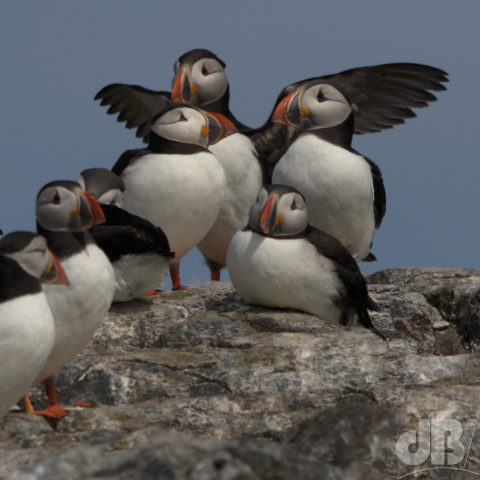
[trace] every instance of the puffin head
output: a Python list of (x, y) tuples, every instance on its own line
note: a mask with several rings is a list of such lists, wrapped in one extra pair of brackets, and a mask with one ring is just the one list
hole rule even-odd
[(174, 64), (174, 71), (175, 75), (172, 81), (172, 89), (171, 98), (173, 102), (186, 103), (202, 107), (212, 103), (218, 100), (228, 92), (228, 81), (225, 71), (225, 63), (209, 50), (203, 49), (194, 49), (182, 55)]
[(67, 276), (57, 257), (48, 249), (46, 239), (42, 236), (31, 232), (17, 231), (5, 235), (0, 241), (0, 255), (14, 259), (20, 267), (29, 274), (37, 278), (43, 283), (69, 285)]
[(99, 204), (113, 205), (121, 207), (123, 198), (123, 193), (125, 190), (125, 186), (123, 181), (119, 176), (107, 169), (103, 168), (90, 168), (82, 171), (79, 175), (76, 180), (82, 189), (94, 198)]
[(352, 108), (350, 103), (338, 88), (332, 84), (326, 82), (325, 78), (316, 80), (309, 80), (297, 83), (285, 88), (280, 95), (272, 116), (272, 121), (278, 123), (284, 124), (298, 129), (307, 130), (311, 130), (321, 128), (329, 128), (342, 124), (352, 113)]
[(161, 113), (152, 120), (151, 133), (151, 138), (154, 139), (155, 135), (162, 138), (178, 142), (195, 144), (206, 148), (233, 133), (237, 131), (233, 123), (222, 114), (205, 111), (191, 105), (174, 103), (170, 105)]
[(55, 231), (82, 231), (98, 224), (105, 222), (105, 217), (101, 208), (94, 198), (83, 191), (77, 182), (63, 180), (50, 182), (39, 191), (36, 201), (36, 217), (38, 222), (44, 229)]
[(256, 201), (252, 206), (249, 213), (248, 227), (264, 235), (273, 236), (291, 236), (301, 234), (308, 226), (308, 216), (304, 197), (300, 192), (291, 187), (283, 185), (266, 185), (260, 189)]

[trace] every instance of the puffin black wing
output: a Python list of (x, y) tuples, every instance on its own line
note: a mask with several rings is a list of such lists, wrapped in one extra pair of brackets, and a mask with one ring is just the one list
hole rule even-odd
[(100, 100), (100, 106), (109, 106), (107, 113), (112, 114), (118, 113), (117, 122), (126, 122), (126, 128), (137, 128), (136, 136), (143, 139), (144, 143), (148, 143), (151, 121), (157, 114), (161, 112), (171, 103), (170, 98), (170, 92), (150, 90), (141, 86), (116, 83), (108, 85), (103, 88), (95, 95), (94, 100)]
[(119, 259), (122, 255), (148, 253), (157, 253), (167, 258), (173, 258), (174, 253), (170, 251), (168, 239), (162, 230), (152, 224), (146, 219), (130, 213), (123, 209), (113, 205), (101, 205), (107, 223), (98, 225), (89, 230), (99, 246), (106, 254), (111, 262)]
[(263, 179), (263, 184), (270, 184), (275, 165), (287, 150), (293, 140), (300, 133), (297, 129), (281, 124), (271, 122), (271, 116), (262, 127), (245, 132), (250, 139), (256, 150), (259, 163), (262, 169)]
[(426, 65), (411, 63), (392, 63), (380, 65), (350, 69), (336, 74), (321, 77), (339, 86), (346, 95), (353, 107), (355, 123), (354, 134), (378, 132), (390, 128), (395, 125), (404, 123), (405, 119), (417, 116), (411, 108), (427, 107), (428, 103), (436, 100), (436, 97), (428, 90), (439, 91), (447, 90), (443, 83), (448, 82), (447, 73), (440, 69)]
[[(305, 236), (306, 240), (310, 242), (317, 250), (320, 254), (328, 258), (334, 262), (336, 271), (346, 290), (346, 296), (339, 300), (352, 308), (357, 312), (360, 323), (366, 327), (373, 330), (376, 334), (385, 339), (384, 335), (375, 328), (371, 321), (367, 308), (375, 309), (375, 302), (369, 297), (366, 282), (357, 264), (349, 252), (337, 239), (330, 235), (313, 227), (309, 226)], [(348, 324), (348, 314), (342, 319), (344, 324)]]
[(375, 226), (378, 229), (380, 226), (386, 212), (386, 193), (384, 185), (383, 178), (381, 171), (377, 164), (372, 160), (353, 149), (349, 149), (353, 152), (361, 156), (369, 163), (371, 171), (373, 183), (374, 191), (374, 204)]
[(351, 103), (355, 120), (354, 133), (358, 134), (378, 132), (404, 122), (406, 118), (412, 118), (417, 115), (411, 109), (425, 107), (437, 98), (428, 90), (439, 91), (447, 90), (443, 83), (448, 82), (447, 73), (440, 69), (425, 65), (413, 63), (391, 63), (380, 65), (350, 69), (336, 74), (314, 77), (291, 84), (282, 91), (282, 96), (286, 95), (307, 82), (322, 80), (326, 83), (330, 83), (341, 91)]

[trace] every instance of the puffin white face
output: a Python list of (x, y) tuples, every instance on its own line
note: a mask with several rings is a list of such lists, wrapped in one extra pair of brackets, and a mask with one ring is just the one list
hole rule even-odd
[(286, 186), (280, 185), (275, 185), (261, 188), (255, 203), (251, 208), (249, 215), (249, 221), (248, 225), (253, 229), (264, 234), (272, 236), (290, 236), (299, 234), (307, 228), (308, 224), (308, 217), (304, 198), (300, 193)]
[(158, 135), (169, 140), (185, 143), (190, 143), (200, 145), (206, 148), (208, 144), (208, 124), (206, 116), (200, 111), (186, 106), (182, 106), (170, 110), (156, 119), (152, 125), (151, 130)]
[(23, 270), (45, 283), (68, 284), (68, 280), (64, 271), (55, 255), (48, 249), (46, 239), (42, 236), (27, 232), (14, 232), (4, 237), (4, 243), (8, 243), (13, 240), (19, 242), (21, 246), (16, 249), (7, 249), (12, 251), (3, 252), (0, 250), (1, 254), (14, 259)]
[(308, 218), (305, 201), (302, 195), (296, 192), (289, 192), (282, 195), (278, 201), (277, 212), (277, 216), (281, 217), (280, 225), (282, 234), (287, 235), (292, 235), (300, 233), (306, 229), (308, 224)]
[(309, 88), (304, 91), (301, 101), (302, 105), (306, 107), (308, 111), (306, 116), (313, 128), (319, 127), (326, 128), (334, 126), (343, 123), (351, 113), (351, 106), (345, 97), (335, 88), (328, 84), (319, 84)]
[(50, 264), (52, 258), (47, 246), (45, 238), (41, 236), (36, 235), (32, 239), (25, 247), (18, 251), (4, 254), (14, 259), (22, 268), (24, 270), (35, 277), (40, 278)]
[(190, 66), (188, 65), (182, 67), (178, 61), (174, 65), (175, 76), (172, 82), (172, 93), (171, 97), (173, 102), (188, 103), (199, 106), (206, 105), (215, 101), (222, 97), (226, 92), (228, 85), (228, 80), (223, 67), (219, 61), (213, 58), (204, 58), (197, 61)]
[(280, 123), (307, 130), (319, 128), (329, 128), (343, 123), (349, 116), (352, 110), (348, 101), (341, 92), (331, 85), (327, 84), (317, 84), (305, 89), (300, 88), (283, 98), (275, 110), (273, 116), (273, 121)]
[(53, 182), (43, 188), (37, 197), (36, 206), (36, 214), (37, 220), (41, 226), (49, 230), (56, 231), (81, 231), (91, 227), (97, 224), (105, 222), (105, 218), (100, 206), (91, 196), (87, 194), (74, 182)]
[(156, 118), (151, 127), (151, 131), (159, 136), (176, 142), (196, 144), (205, 148), (236, 132), (236, 128), (232, 122), (224, 116), (218, 113), (206, 112), (195, 107), (179, 105), (170, 109), (162, 115)]

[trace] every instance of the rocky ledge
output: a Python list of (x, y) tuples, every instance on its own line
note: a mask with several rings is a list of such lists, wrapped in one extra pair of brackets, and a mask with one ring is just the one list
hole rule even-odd
[[(347, 329), (309, 315), (248, 306), (239, 299), (230, 284), (211, 285), (113, 306), (107, 320), (86, 350), (58, 376), (59, 397), (66, 405), (81, 400), (95, 401), (99, 406), (90, 409), (70, 408), (68, 417), (52, 425), (41, 417), (13, 412), (0, 421), (0, 477), (12, 480), (57, 479), (190, 479), (194, 480), (299, 479), (471, 478), (480, 474), (480, 433), (475, 430), (479, 413), (480, 383), (480, 270), (436, 268), (411, 268), (377, 272), (368, 278), (371, 295), (381, 307), (371, 318), (388, 342), (363, 327)], [(46, 401), (38, 388), (31, 395), (39, 406)], [(418, 448), (407, 448), (418, 430)], [(424, 429), (436, 424), (437, 432)]]

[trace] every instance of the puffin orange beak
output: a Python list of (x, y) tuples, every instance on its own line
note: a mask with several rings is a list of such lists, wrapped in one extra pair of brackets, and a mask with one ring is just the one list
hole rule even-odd
[(272, 122), (279, 123), (298, 128), (301, 126), (303, 118), (309, 115), (308, 107), (300, 106), (301, 94), (303, 93), (303, 89), (297, 89), (282, 99), (277, 106), (272, 115)]
[(276, 214), (276, 196), (271, 196), (268, 200), (265, 206), (260, 215), (259, 222), (259, 227), (263, 233), (267, 234), (271, 231), (272, 227), (275, 222)]
[(190, 103), (193, 95), (197, 93), (198, 87), (192, 84), (191, 80), (190, 71), (188, 67), (183, 67), (175, 79), (171, 95), (171, 99), (173, 102), (186, 103)]
[[(86, 217), (87, 223), (86, 228), (90, 228), (96, 225), (101, 224), (106, 222), (105, 216), (102, 209), (96, 200), (90, 195), (83, 191), (80, 191), (80, 195), (82, 199), (86, 202), (90, 216), (90, 217), (87, 221)], [(80, 213), (82, 215), (83, 208)]]
[(212, 145), (232, 134), (238, 131), (233, 123), (228, 118), (221, 114), (212, 112), (205, 112), (208, 120), (208, 129), (206, 133), (208, 136), (208, 144)]
[(68, 278), (60, 262), (56, 256), (49, 250), (51, 261), (47, 268), (43, 274), (40, 279), (42, 283), (51, 284), (66, 285), (70, 285)]

